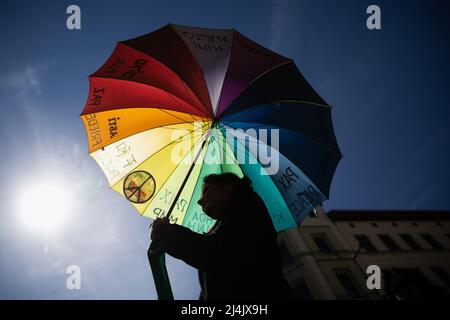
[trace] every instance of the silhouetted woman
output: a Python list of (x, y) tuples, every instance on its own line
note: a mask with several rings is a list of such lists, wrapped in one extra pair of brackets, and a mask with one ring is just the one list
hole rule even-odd
[(174, 257), (182, 260), (198, 270), (202, 289), (200, 299), (210, 300), (221, 299), (292, 299), (291, 292), (283, 274), (281, 258), (277, 244), (277, 235), (266, 207), (262, 199), (251, 187), (251, 181), (247, 177), (241, 178), (231, 172), (217, 175), (213, 174), (205, 177), (202, 192), (202, 197), (198, 202), (206, 214), (217, 221), (208, 233), (203, 235), (196, 233), (185, 227), (169, 223), (168, 219), (157, 219), (153, 224), (151, 239), (162, 247), (164, 251)]

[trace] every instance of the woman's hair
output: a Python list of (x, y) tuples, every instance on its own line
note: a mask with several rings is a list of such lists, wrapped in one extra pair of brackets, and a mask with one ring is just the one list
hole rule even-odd
[(232, 184), (234, 191), (244, 192), (248, 191), (252, 191), (252, 181), (245, 175), (241, 178), (234, 173), (228, 172), (229, 173), (217, 174), (212, 174), (205, 176), (203, 181), (205, 185), (210, 184), (221, 185), (221, 186), (225, 185)]

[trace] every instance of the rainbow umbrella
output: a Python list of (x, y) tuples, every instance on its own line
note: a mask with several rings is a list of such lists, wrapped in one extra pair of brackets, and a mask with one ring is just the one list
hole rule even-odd
[[(136, 38), (118, 42), (114, 51), (104, 65), (89, 77), (90, 85), (88, 100), (80, 116), (86, 128), (90, 155), (96, 160), (105, 174), (112, 189), (127, 199), (141, 215), (150, 218), (169, 216), (172, 223), (183, 225), (198, 233), (206, 233), (215, 222), (203, 213), (197, 201), (200, 197), (203, 177), (209, 174), (229, 172), (249, 176), (256, 191), (265, 201), (277, 231), (298, 227), (310, 212), (329, 197), (331, 181), (341, 156), (332, 125), (331, 108), (310, 86), (292, 60), (265, 48), (233, 29), (209, 29), (169, 24), (160, 29)], [(162, 254), (150, 261), (159, 298), (173, 298)]]

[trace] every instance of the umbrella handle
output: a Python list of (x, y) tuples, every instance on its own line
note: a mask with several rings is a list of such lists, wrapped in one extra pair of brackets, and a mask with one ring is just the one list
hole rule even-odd
[(166, 267), (165, 260), (165, 254), (161, 247), (156, 247), (152, 241), (148, 250), (147, 254), (154, 280), (156, 290), (158, 296), (158, 300), (174, 300), (173, 294), (170, 283)]
[[(165, 254), (162, 249), (162, 245), (158, 246), (152, 241), (149, 248), (147, 253), (153, 276), (157, 293), (158, 295), (158, 300), (174, 300), (174, 299), (169, 279), (165, 263)], [(201, 147), (196, 156), (174, 199), (173, 199), (170, 207), (166, 216), (166, 218), (170, 217), (173, 210), (190, 175), (211, 133), (209, 129), (202, 143)], [(153, 225), (153, 221), (151, 226)]]

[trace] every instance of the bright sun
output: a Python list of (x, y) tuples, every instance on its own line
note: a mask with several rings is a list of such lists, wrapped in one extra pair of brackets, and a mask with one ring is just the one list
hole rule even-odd
[(33, 230), (44, 231), (55, 231), (64, 222), (71, 210), (73, 196), (61, 182), (57, 181), (46, 181), (28, 186), (25, 190), (21, 190), (18, 210), (23, 223)]

